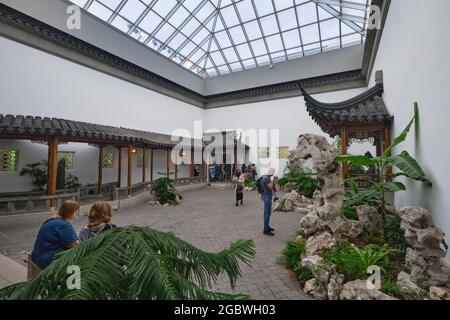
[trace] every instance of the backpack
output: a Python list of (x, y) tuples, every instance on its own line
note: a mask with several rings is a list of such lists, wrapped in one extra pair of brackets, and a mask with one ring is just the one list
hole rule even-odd
[(262, 177), (259, 177), (256, 182), (256, 187), (259, 194), (263, 194), (264, 190), (262, 182)]

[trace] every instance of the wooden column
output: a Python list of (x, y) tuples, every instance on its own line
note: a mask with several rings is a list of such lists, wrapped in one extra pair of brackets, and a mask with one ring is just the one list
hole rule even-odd
[(382, 152), (382, 136), (380, 133), (380, 136), (376, 139), (375, 144), (376, 142), (376, 156), (379, 157), (381, 156)]
[(144, 146), (143, 151), (143, 160), (142, 177), (142, 182), (144, 183), (146, 180), (146, 161), (147, 163), (146, 154), (146, 149)]
[(190, 177), (193, 177), (194, 175), (194, 148), (191, 148), (191, 152), (190, 165)]
[(120, 147), (118, 147), (118, 185), (119, 189), (121, 186), (121, 182), (122, 160), (122, 151), (121, 153), (122, 148)]
[(170, 149), (167, 149), (166, 152), (166, 170), (167, 178), (170, 178)]
[(102, 145), (99, 146), (98, 165), (98, 194), (101, 194), (103, 190), (103, 183), (102, 185), (103, 177), (103, 164), (104, 150), (104, 146)]
[[(347, 155), (347, 149), (348, 141), (347, 130), (346, 126), (343, 126), (341, 129), (341, 141), (342, 151), (342, 155)], [(347, 178), (348, 172), (348, 166), (347, 162), (343, 162), (342, 165), (342, 167), (344, 179)]]
[[(390, 126), (386, 126), (384, 130), (384, 140), (383, 151), (387, 149), (391, 144), (391, 130)], [(390, 168), (388, 168), (387, 173), (389, 181), (392, 177), (393, 172), (392, 167)], [(389, 156), (391, 156), (392, 155), (390, 151), (388, 155)]]
[(237, 147), (237, 143), (235, 140), (234, 145), (234, 159), (233, 172), (232, 174), (233, 176), (238, 168), (238, 162)]
[[(48, 169), (47, 167), (48, 172), (47, 191), (47, 195), (51, 196), (56, 195), (57, 175), (57, 166), (58, 162), (57, 158), (58, 150), (58, 138), (52, 138), (48, 143)], [(50, 207), (55, 209), (56, 205), (56, 200), (50, 200)]]
[[(128, 148), (128, 170), (127, 175), (128, 173), (127, 182), (127, 187), (130, 188), (131, 188), (132, 182), (132, 154), (133, 149), (131, 145), (129, 145)], [(129, 189), (128, 192), (129, 195), (131, 195), (131, 189)]]
[(151, 157), (150, 162), (151, 160), (150, 167), (150, 180), (153, 181), (153, 176), (154, 160), (154, 150), (152, 147), (151, 152)]

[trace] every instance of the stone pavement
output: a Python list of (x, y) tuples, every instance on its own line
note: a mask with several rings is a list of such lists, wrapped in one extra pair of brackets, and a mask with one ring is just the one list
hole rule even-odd
[(16, 262), (1, 254), (0, 255), (0, 289), (15, 283), (26, 281), (27, 271), (25, 267)]
[[(243, 277), (237, 282), (236, 293), (249, 293), (253, 299), (309, 299), (301, 291), (294, 273), (278, 262), (279, 257), (286, 241), (295, 238), (295, 233), (299, 228), (300, 216), (297, 212), (287, 213), (273, 212), (271, 224), (276, 230), (276, 237), (267, 237), (262, 234), (262, 202), (256, 192), (245, 192), (244, 197), (244, 206), (234, 207), (234, 193), (232, 189), (218, 189), (206, 188), (200, 190), (185, 192), (182, 204), (175, 207), (161, 207), (144, 204), (131, 208), (122, 209), (113, 216), (113, 222), (119, 226), (130, 225), (149, 226), (156, 229), (166, 231), (172, 231), (183, 239), (207, 251), (219, 251), (238, 239), (254, 239), (256, 247), (256, 256), (251, 266), (242, 265)], [(31, 250), (40, 225), (38, 221), (31, 223), (22, 221), (10, 222), (6, 225), (0, 221), (0, 252), (23, 264), (25, 257), (24, 250)], [(222, 275), (214, 289), (227, 292), (232, 292), (228, 282)], [(85, 221), (85, 217), (74, 223), (74, 227), (78, 232)], [(0, 275), (4, 272), (0, 266)]]

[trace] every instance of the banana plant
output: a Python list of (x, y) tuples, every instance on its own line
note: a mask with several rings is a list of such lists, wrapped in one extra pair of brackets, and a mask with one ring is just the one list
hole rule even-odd
[[(378, 181), (369, 188), (360, 192), (355, 187), (355, 183), (350, 181), (346, 181), (352, 188), (355, 195), (353, 202), (360, 202), (370, 198), (376, 200), (379, 204), (380, 210), (384, 218), (386, 211), (385, 191), (397, 192), (406, 190), (406, 186), (401, 182), (392, 180), (397, 177), (403, 176), (413, 180), (419, 181), (432, 188), (432, 183), (427, 179), (424, 171), (416, 160), (410, 156), (408, 152), (404, 151), (397, 155), (393, 156), (391, 155), (393, 148), (405, 141), (413, 125), (418, 119), (418, 109), (416, 103), (413, 117), (406, 127), (399, 136), (394, 139), (391, 145), (387, 147), (381, 156), (373, 158), (363, 155), (345, 155), (337, 157), (337, 160), (341, 162), (348, 162), (354, 165), (373, 167), (377, 173)], [(390, 175), (389, 169), (394, 167), (399, 170), (395, 173)]]

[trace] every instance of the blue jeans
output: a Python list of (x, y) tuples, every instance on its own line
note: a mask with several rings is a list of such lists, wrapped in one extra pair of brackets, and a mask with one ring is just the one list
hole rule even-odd
[(270, 231), (270, 220), (272, 208), (272, 195), (263, 194), (264, 212), (264, 232), (266, 232)]

